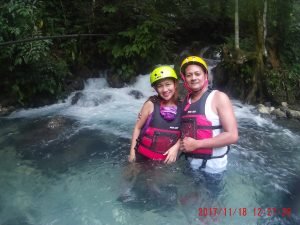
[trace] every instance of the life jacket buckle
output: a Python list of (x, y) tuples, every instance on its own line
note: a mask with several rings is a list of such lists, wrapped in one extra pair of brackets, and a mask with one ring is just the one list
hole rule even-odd
[(202, 163), (200, 167), (200, 169), (202, 169), (206, 168), (207, 160), (208, 159), (203, 159)]

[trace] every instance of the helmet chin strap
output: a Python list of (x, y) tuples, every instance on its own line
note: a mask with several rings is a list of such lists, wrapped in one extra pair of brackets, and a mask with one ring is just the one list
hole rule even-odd
[(185, 77), (183, 73), (181, 71), (180, 73), (181, 77), (184, 82), (184, 86), (187, 91), (188, 91), (188, 95), (191, 95), (189, 94), (193, 92), (193, 91), (188, 85)]
[(181, 72), (180, 74), (182, 79), (184, 82), (184, 86), (188, 92), (188, 96), (189, 95), (193, 92), (198, 92), (200, 91), (207, 86), (208, 86), (208, 79), (207, 77), (205, 81), (204, 82), (204, 83), (200, 89), (195, 91), (196, 90), (191, 89), (189, 86), (183, 73)]
[(208, 86), (208, 80), (207, 78), (204, 82), (204, 83), (200, 89), (196, 91), (192, 91), (195, 92), (200, 92), (205, 88)]
[(187, 105), (184, 107), (184, 111), (187, 111), (189, 108), (191, 104), (191, 100), (190, 98), (193, 93), (198, 93), (200, 92), (207, 87), (208, 87), (208, 79), (205, 80), (204, 83), (200, 89), (195, 91), (196, 90), (193, 90), (189, 87), (183, 74), (181, 72), (181, 76), (184, 81), (184, 85), (185, 87), (188, 91), (187, 100)]

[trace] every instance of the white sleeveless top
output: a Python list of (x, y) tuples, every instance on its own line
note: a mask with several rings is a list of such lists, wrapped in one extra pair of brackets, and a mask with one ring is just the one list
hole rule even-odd
[[(206, 166), (203, 170), (210, 173), (218, 173), (223, 171), (226, 170), (227, 162), (227, 153), (224, 157), (220, 158), (211, 159), (207, 160)], [(216, 92), (214, 89), (209, 95), (206, 101), (205, 108), (205, 116), (206, 116), (208, 120), (212, 122), (212, 126), (216, 126), (220, 125), (220, 121), (219, 117), (212, 109), (212, 100)], [(196, 170), (196, 169), (200, 169), (199, 168), (202, 164), (203, 159), (199, 159), (188, 157), (188, 159), (190, 162), (191, 167)], [(225, 154), (227, 150), (227, 146), (222, 147), (214, 148), (213, 149), (213, 155), (211, 156), (219, 156)], [(213, 132), (213, 137), (214, 137), (221, 133), (220, 129), (214, 129)]]

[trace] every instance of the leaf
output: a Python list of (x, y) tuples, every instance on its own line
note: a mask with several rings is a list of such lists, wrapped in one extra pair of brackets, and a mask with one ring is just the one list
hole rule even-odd
[(102, 11), (105, 13), (115, 13), (117, 11), (117, 7), (112, 5), (107, 5), (102, 7)]

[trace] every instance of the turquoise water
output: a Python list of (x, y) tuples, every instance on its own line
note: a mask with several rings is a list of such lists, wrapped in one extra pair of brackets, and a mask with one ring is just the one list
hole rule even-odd
[[(135, 85), (120, 89), (108, 88), (103, 79), (93, 79), (88, 81), (79, 101), (75, 105), (71, 105), (72, 94), (66, 101), (46, 107), (15, 112), (8, 117), (0, 119), (0, 225), (62, 225), (143, 224), (147, 225), (188, 224), (244, 224), (255, 225), (300, 224), (300, 172), (299, 164), (300, 158), (300, 130), (296, 122), (289, 124), (283, 121), (276, 122), (260, 117), (251, 106), (234, 101), (234, 109), (238, 120), (240, 136), (239, 142), (233, 146), (229, 155), (228, 169), (219, 180), (215, 177), (205, 179), (204, 174), (193, 174), (188, 168), (183, 157), (176, 164), (169, 166), (160, 164), (150, 165), (141, 165), (140, 172), (136, 179), (127, 181), (128, 174), (137, 169), (128, 166), (127, 159), (132, 129), (138, 112), (146, 97), (154, 93), (147, 85), (148, 78), (141, 75)], [(130, 187), (134, 198), (122, 202), (117, 199)], [(144, 97), (137, 99), (128, 93), (133, 90), (142, 90)]]

